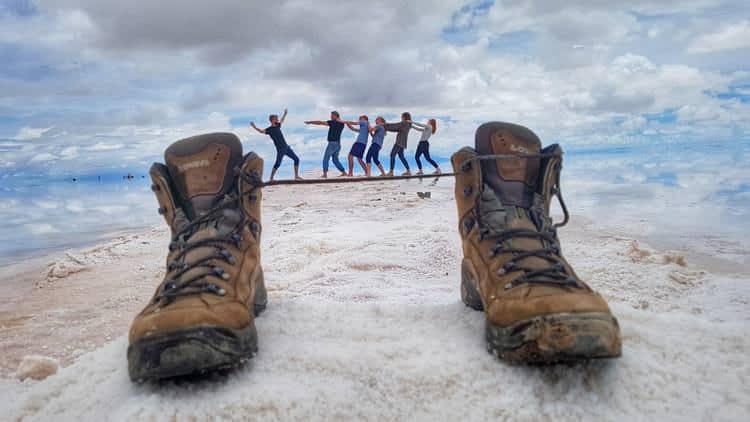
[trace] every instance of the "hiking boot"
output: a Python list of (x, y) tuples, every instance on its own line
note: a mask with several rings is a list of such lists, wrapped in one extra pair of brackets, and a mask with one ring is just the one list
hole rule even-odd
[(257, 336), (253, 320), (266, 306), (266, 293), (260, 261), (261, 201), (262, 159), (252, 152), (243, 157), (241, 143), (233, 133), (214, 133), (183, 139), (171, 145), (165, 152), (165, 165), (156, 163), (149, 169), (159, 208), (171, 230), (166, 275), (148, 304), (135, 318), (129, 332), (128, 362), (130, 378), (134, 381), (154, 380), (239, 366), (257, 352)]
[[(521, 363), (550, 363), (593, 358), (616, 357), (622, 353), (619, 327), (605, 300), (578, 277), (562, 255), (556, 229), (567, 222), (568, 216), (559, 188), (562, 149), (555, 144), (542, 149), (540, 139), (527, 128), (509, 123), (492, 122), (481, 125), (476, 132), (475, 149), (464, 147), (450, 158), (456, 175), (455, 192), (463, 250), (461, 295), (464, 303), (473, 309), (485, 311), (488, 350), (504, 360)], [(563, 222), (554, 224), (550, 216), (550, 207), (553, 196), (557, 197), (565, 216)]]

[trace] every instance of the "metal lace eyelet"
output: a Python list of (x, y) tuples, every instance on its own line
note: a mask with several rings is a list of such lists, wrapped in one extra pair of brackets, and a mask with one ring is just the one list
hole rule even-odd
[(213, 267), (212, 272), (212, 274), (221, 278), (227, 281), (230, 277), (228, 273), (221, 267), (216, 266), (218, 267)]
[(208, 284), (205, 286), (205, 290), (218, 295), (223, 297), (226, 293), (225, 289), (222, 288), (214, 284)]
[(151, 186), (151, 190), (154, 192), (160, 191), (161, 189), (159, 185), (157, 184), (152, 184)]
[(230, 264), (234, 264), (236, 261), (230, 251), (226, 249), (222, 249), (219, 254)]
[(250, 228), (253, 233), (257, 235), (257, 234), (260, 230), (260, 226), (256, 221), (252, 221), (250, 225)]
[(471, 186), (467, 186), (463, 189), (463, 193), (465, 197), (467, 197), (471, 196), (473, 192), (473, 188)]
[(498, 251), (494, 246), (489, 248), (489, 255), (490, 257), (494, 257), (497, 256), (498, 252)]
[(164, 286), (163, 290), (165, 291), (169, 291), (173, 290), (177, 288), (177, 284), (173, 281), (169, 281), (165, 283)]
[(166, 207), (162, 207), (158, 208), (158, 212), (161, 216), (162, 215), (166, 214), (167, 210)]
[(475, 223), (474, 219), (469, 217), (469, 218), (464, 219), (463, 224), (466, 231), (467, 232), (471, 231)]

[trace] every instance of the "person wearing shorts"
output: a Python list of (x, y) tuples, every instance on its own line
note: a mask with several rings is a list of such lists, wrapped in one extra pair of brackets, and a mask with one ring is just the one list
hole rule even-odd
[(276, 157), (270, 177), (272, 182), (276, 173), (284, 157), (287, 156), (293, 160), (294, 164), (294, 176), (297, 181), (302, 179), (299, 175), (299, 159), (290, 146), (286, 142), (281, 129), (281, 125), (284, 121), (287, 115), (287, 110), (285, 109), (280, 120), (277, 114), (270, 114), (269, 119), (271, 125), (264, 129), (259, 129), (253, 121), (250, 126), (260, 133), (268, 135), (272, 140), (276, 148)]
[(358, 133), (356, 140), (352, 146), (348, 157), (349, 171), (348, 176), (352, 178), (353, 174), (354, 157), (356, 157), (366, 176), (369, 176), (368, 169), (366, 164), (363, 159), (367, 143), (368, 137), (372, 129), (369, 123), (369, 118), (365, 115), (359, 116), (358, 126), (354, 126), (354, 122), (347, 122), (346, 125), (351, 130)]
[(385, 119), (380, 116), (376, 118), (376, 126), (371, 130), (372, 137), (372, 141), (366, 155), (366, 163), (367, 167), (366, 174), (371, 177), (372, 173), (372, 163), (373, 161), (380, 171), (382, 176), (386, 175), (385, 171), (379, 159), (379, 153), (382, 148), (386, 131), (384, 126), (385, 124)]

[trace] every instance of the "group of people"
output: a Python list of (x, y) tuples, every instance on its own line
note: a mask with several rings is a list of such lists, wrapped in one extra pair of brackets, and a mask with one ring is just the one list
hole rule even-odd
[[(415, 155), (419, 175), (423, 174), (421, 159), (422, 155), (435, 169), (435, 174), (440, 174), (440, 167), (429, 155), (429, 139), (437, 130), (436, 119), (430, 119), (424, 124), (413, 122), (409, 112), (402, 113), (400, 122), (388, 124), (382, 116), (376, 117), (374, 126), (370, 124), (368, 116), (362, 114), (356, 122), (342, 120), (337, 111), (332, 111), (329, 120), (307, 120), (304, 124), (324, 126), (328, 126), (327, 144), (323, 157), (322, 165), (323, 171), (322, 177), (327, 179), (330, 162), (340, 171), (340, 176), (353, 177), (354, 161), (355, 157), (367, 177), (371, 176), (373, 162), (383, 176), (393, 176), (396, 155), (407, 171), (402, 175), (411, 175), (411, 171), (404, 154), (407, 144), (408, 134), (411, 129), (421, 132), (420, 140)], [(281, 127), (287, 115), (286, 108), (281, 117), (275, 114), (269, 116), (270, 126), (264, 129), (258, 128), (253, 121), (250, 126), (260, 133), (268, 135), (272, 140), (276, 148), (276, 157), (270, 178), (273, 179), (285, 155), (294, 161), (294, 179), (301, 179), (299, 172), (299, 158), (287, 143), (281, 131)], [(340, 161), (341, 137), (345, 126), (357, 134), (348, 156), (348, 173)], [(379, 154), (382, 149), (386, 132), (396, 132), (396, 139), (390, 153), (390, 167), (387, 173), (379, 160)], [(367, 145), (369, 136), (372, 140), (368, 149)]]

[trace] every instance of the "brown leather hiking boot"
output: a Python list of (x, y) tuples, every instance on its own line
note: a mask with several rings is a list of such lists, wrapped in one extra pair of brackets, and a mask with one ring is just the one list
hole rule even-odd
[(261, 211), (261, 190), (258, 183), (262, 180), (263, 160), (251, 152), (243, 158), (241, 142), (234, 134), (214, 133), (183, 139), (171, 145), (165, 152), (166, 165), (155, 163), (150, 172), (160, 211), (171, 229), (172, 239), (169, 245), (166, 274), (151, 300), (133, 322), (129, 334), (128, 362), (130, 378), (135, 381), (152, 380), (233, 367), (243, 363), (257, 352), (257, 336), (253, 318), (266, 307), (266, 293), (260, 259)]
[[(455, 192), (463, 250), (461, 296), (466, 305), (485, 312), (488, 349), (497, 356), (512, 362), (531, 363), (549, 363), (592, 358), (617, 357), (622, 353), (619, 326), (604, 299), (581, 280), (562, 256), (556, 229), (567, 222), (567, 212), (559, 190), (562, 150), (557, 144), (541, 149), (540, 139), (527, 128), (509, 123), (492, 122), (481, 125), (476, 132), (476, 149), (464, 147), (450, 158), (456, 175)], [(553, 195), (557, 197), (566, 216), (561, 224), (553, 224), (549, 211)]]

